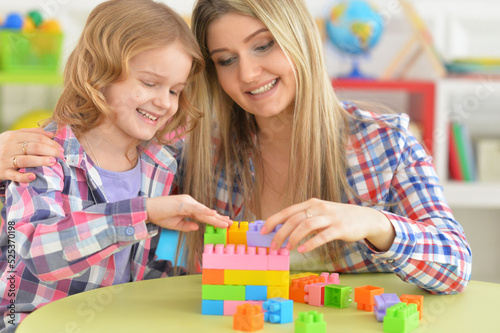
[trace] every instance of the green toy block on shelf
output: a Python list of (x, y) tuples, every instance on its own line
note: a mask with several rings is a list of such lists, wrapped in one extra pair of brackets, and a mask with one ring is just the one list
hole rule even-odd
[(295, 322), (295, 333), (326, 333), (326, 323), (323, 319), (323, 314), (316, 311), (311, 311), (307, 312), (300, 312), (298, 318)]
[(339, 308), (348, 308), (352, 301), (351, 297), (352, 288), (348, 286), (338, 285), (332, 284), (325, 286), (324, 295), (324, 306)]
[(212, 226), (208, 225), (207, 225), (205, 230), (204, 237), (204, 244), (222, 244), (226, 245), (227, 243), (227, 229), (216, 228)]
[(388, 308), (385, 316), (383, 320), (383, 331), (389, 333), (407, 333), (413, 330), (418, 327), (419, 323), (419, 314), (416, 303), (406, 304), (402, 302)]

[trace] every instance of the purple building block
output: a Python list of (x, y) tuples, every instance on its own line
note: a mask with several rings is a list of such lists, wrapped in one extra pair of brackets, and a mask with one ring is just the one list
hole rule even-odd
[[(247, 239), (247, 246), (262, 247), (270, 247), (272, 239), (273, 239), (276, 233), (283, 225), (278, 225), (273, 231), (266, 235), (261, 235), (260, 232), (265, 222), (261, 220), (256, 220), (256, 221), (248, 225), (249, 229), (246, 233)], [(288, 241), (287, 238), (281, 247), (285, 247)]]
[(398, 296), (394, 293), (382, 293), (384, 294), (374, 296), (374, 301), (375, 303), (373, 312), (377, 320), (377, 321), (382, 322), (388, 308), (401, 302)]

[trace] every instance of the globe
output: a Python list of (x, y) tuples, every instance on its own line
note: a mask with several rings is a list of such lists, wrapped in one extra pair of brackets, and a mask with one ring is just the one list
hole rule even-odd
[(384, 22), (382, 17), (368, 2), (361, 0), (346, 0), (336, 5), (331, 9), (330, 14), (326, 22), (326, 28), (328, 37), (331, 43), (342, 53), (350, 57), (353, 64), (353, 68), (351, 72), (347, 77), (352, 78), (365, 78), (366, 76), (359, 71), (359, 58), (369, 53), (372, 48), (377, 44), (384, 30)]

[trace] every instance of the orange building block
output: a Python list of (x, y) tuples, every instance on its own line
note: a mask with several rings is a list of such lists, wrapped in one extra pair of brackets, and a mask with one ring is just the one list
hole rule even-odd
[(223, 285), (224, 283), (224, 270), (222, 269), (203, 269), (202, 272), (202, 284), (211, 285)]
[(422, 295), (414, 295), (402, 294), (400, 298), (401, 302), (403, 302), (407, 304), (413, 303), (417, 305), (417, 309), (419, 312), (419, 318), (421, 321), (423, 313), (423, 308), (424, 296)]
[(372, 312), (375, 304), (374, 295), (380, 295), (385, 292), (383, 288), (367, 285), (365, 286), (355, 287), (355, 302), (357, 302), (357, 310), (364, 310), (370, 312)]
[(236, 330), (248, 332), (253, 332), (264, 328), (264, 314), (260, 305), (254, 305), (246, 303), (237, 307), (236, 312), (233, 316), (233, 329)]
[(236, 244), (247, 245), (247, 239), (246, 234), (249, 228), (248, 226), (249, 222), (243, 221), (238, 222), (234, 221), (234, 222), (227, 230), (227, 244)]
[(307, 276), (305, 277), (292, 280), (292, 284), (290, 285), (289, 292), (289, 299), (295, 302), (305, 303), (305, 293), (304, 286), (313, 283), (325, 282), (325, 276)]

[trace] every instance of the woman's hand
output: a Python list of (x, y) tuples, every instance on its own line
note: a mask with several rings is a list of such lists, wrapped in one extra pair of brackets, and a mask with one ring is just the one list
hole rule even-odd
[(185, 220), (189, 218), (212, 225), (219, 228), (227, 228), (233, 223), (228, 217), (220, 215), (215, 211), (198, 202), (188, 195), (172, 195), (152, 198), (148, 198), (146, 202), (146, 207), (148, 215), (148, 221), (164, 228), (183, 231), (193, 231), (198, 229), (199, 226), (196, 222)]
[(61, 157), (63, 152), (61, 145), (52, 140), (54, 135), (39, 128), (23, 129), (15, 131), (7, 131), (0, 134), (0, 179), (26, 183), (34, 180), (36, 176), (32, 173), (22, 173), (18, 171), (19, 168), (43, 166), (50, 166), (56, 163), (55, 157)]
[(387, 251), (393, 243), (395, 236), (395, 232), (391, 223), (384, 214), (374, 209), (355, 205), (330, 202), (317, 199), (311, 199), (305, 202), (291, 206), (273, 215), (266, 220), (261, 233), (266, 234), (273, 230), (278, 224), (283, 224), (276, 234), (271, 245), (272, 249), (281, 247), (287, 237), (289, 238), (287, 246), (289, 250), (294, 249), (301, 241), (311, 234), (312, 237), (299, 246), (297, 250), (302, 253), (310, 251), (328, 242), (335, 240), (342, 240), (348, 242), (352, 242), (366, 239), (380, 251)]

